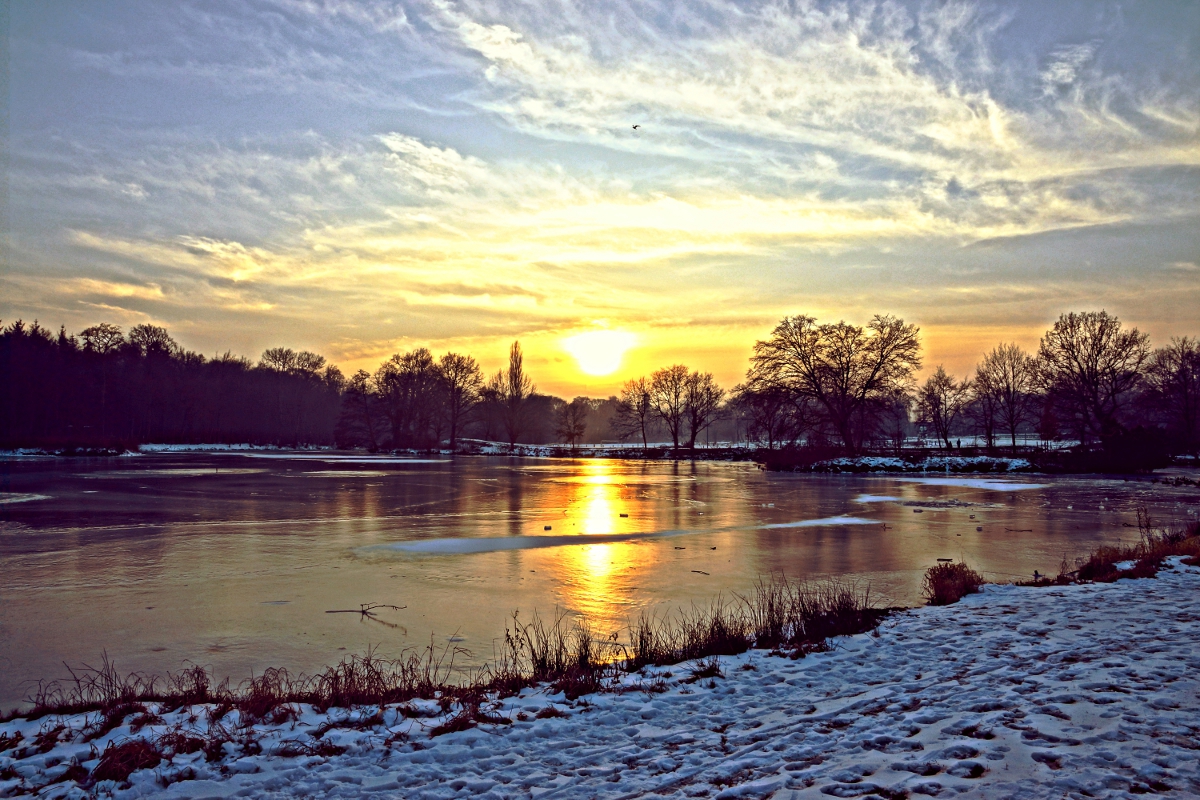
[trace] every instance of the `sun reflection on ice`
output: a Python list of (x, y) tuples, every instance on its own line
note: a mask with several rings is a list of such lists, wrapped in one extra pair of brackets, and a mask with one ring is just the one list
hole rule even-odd
[[(580, 613), (607, 632), (624, 626), (628, 607), (633, 603), (631, 586), (633, 573), (647, 567), (652, 548), (633, 542), (607, 542), (556, 548), (557, 567), (563, 580), (563, 601), (567, 607)], [(597, 462), (588, 465), (577, 481), (562, 484), (563, 499), (569, 521), (578, 530), (580, 537), (636, 532), (639, 528), (630, 518), (621, 516), (627, 494), (634, 490), (622, 482), (620, 475), (611, 463)]]

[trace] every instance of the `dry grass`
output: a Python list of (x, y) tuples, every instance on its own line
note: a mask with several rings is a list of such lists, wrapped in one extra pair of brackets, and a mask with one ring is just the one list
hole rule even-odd
[[(1154, 521), (1145, 507), (1137, 509), (1139, 539), (1135, 544), (1102, 546), (1085, 558), (1077, 560), (1077, 569), (1072, 572), (1061, 572), (1060, 578), (1072, 578), (1079, 581), (1110, 582), (1122, 578), (1153, 577), (1166, 559), (1171, 556), (1186, 556), (1194, 559), (1200, 555), (1200, 522), (1162, 525)], [(1133, 562), (1131, 567), (1118, 568), (1118, 564)]]
[(132, 738), (119, 743), (111, 743), (102, 753), (98, 764), (92, 771), (88, 779), (91, 783), (110, 780), (120, 782), (126, 781), (130, 774), (138, 770), (156, 767), (163, 759), (163, 754), (153, 743), (141, 738)]
[(923, 579), (922, 592), (929, 605), (941, 606), (954, 603), (969, 594), (977, 592), (984, 582), (984, 577), (964, 563), (941, 563), (927, 570)]
[[(317, 674), (294, 676), (284, 669), (269, 669), (235, 687), (216, 682), (209, 671), (195, 665), (161, 679), (137, 673), (121, 674), (105, 653), (99, 667), (86, 666), (72, 670), (70, 680), (39, 683), (30, 699), (32, 708), (19, 714), (27, 718), (99, 711), (88, 730), (88, 739), (98, 738), (125, 724), (132, 714), (137, 727), (155, 722), (145, 703), (158, 703), (158, 713), (204, 704), (211, 731), (221, 729), (220, 720), (237, 710), (236, 728), (260, 721), (281, 724), (296, 718), (299, 704), (310, 704), (318, 710), (401, 703), (418, 698), (439, 700), (447, 711), (456, 705), (461, 712), (445, 725), (460, 726), (499, 721), (482, 709), (484, 696), (508, 696), (534, 684), (547, 684), (570, 699), (605, 689), (624, 673), (652, 666), (741, 653), (754, 646), (800, 655), (821, 648), (828, 637), (862, 632), (874, 628), (888, 611), (871, 607), (869, 591), (839, 580), (820, 583), (796, 582), (780, 576), (759, 581), (751, 594), (680, 610), (664, 617), (642, 616), (629, 627), (625, 643), (618, 634), (599, 637), (585, 621), (559, 612), (549, 623), (536, 615), (527, 623), (514, 614), (496, 654), (486, 666), (456, 681), (455, 658), (464, 650), (429, 646), (394, 659), (381, 658), (374, 650), (351, 656)], [(203, 747), (215, 755), (235, 735), (218, 735)], [(163, 741), (161, 751), (173, 751), (181, 742)]]

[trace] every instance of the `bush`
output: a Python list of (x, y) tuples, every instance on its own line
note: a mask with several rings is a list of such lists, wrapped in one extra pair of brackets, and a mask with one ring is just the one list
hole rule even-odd
[(941, 563), (928, 569), (925, 574), (921, 591), (929, 604), (937, 606), (952, 604), (969, 594), (977, 592), (984, 581), (983, 577), (964, 563)]

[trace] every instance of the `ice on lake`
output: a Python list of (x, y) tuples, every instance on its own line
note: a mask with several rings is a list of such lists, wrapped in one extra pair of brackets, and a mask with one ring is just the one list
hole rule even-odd
[[(657, 613), (747, 591), (760, 576), (781, 572), (797, 579), (842, 576), (870, 584), (872, 596), (887, 605), (917, 605), (923, 571), (939, 558), (963, 559), (995, 581), (1055, 572), (1064, 557), (1086, 552), (1099, 542), (1133, 541), (1139, 504), (1164, 521), (1194, 505), (1194, 490), (1134, 480), (1036, 476), (1032, 479), (765, 473), (752, 464), (491, 458), (416, 459), (358, 454), (259, 452), (239, 453), (148, 453), (136, 459), (26, 459), (9, 461), (5, 498), (38, 498), (41, 502), (1, 500), (0, 528), (0, 708), (22, 700), (31, 680), (64, 675), (63, 663), (93, 663), (105, 650), (121, 669), (163, 673), (193, 660), (237, 680), (274, 665), (308, 673), (372, 645), (392, 654), (458, 633), (476, 645), (463, 667), (486, 659), (512, 611), (586, 615), (603, 635), (622, 631), (641, 612)], [(364, 603), (396, 605), (377, 621), (327, 612)], [(938, 514), (912, 514), (912, 506), (940, 509)]]

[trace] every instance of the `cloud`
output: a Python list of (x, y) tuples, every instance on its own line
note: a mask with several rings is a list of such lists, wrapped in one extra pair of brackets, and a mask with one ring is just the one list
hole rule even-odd
[[(65, 63), (73, 81), (116, 106), (57, 117), (43, 127), (16, 125), (10, 181), (16, 212), (11, 240), (16, 300), (0, 304), (3, 315), (48, 309), (76, 320), (102, 306), (222, 335), (240, 325), (255, 348), (284, 335), (366, 359), (411, 342), (487, 344), (499, 336), (561, 336), (597, 318), (659, 332), (645, 341), (648, 353), (668, 342), (715, 354), (746, 346), (774, 317), (799, 308), (860, 321), (881, 308), (951, 326), (1046, 314), (1062, 303), (1132, 291), (1124, 275), (1143, 266), (1159, 275), (1186, 275), (1197, 240), (1185, 231), (1200, 201), (1200, 90), (1193, 62), (1128, 49), (1137, 31), (1094, 28), (1059, 13), (1030, 36), (1026, 9), (955, 2), (906, 6), (890, 2), (591, 3), (563, 1), (366, 3), (265, 1), (245, 4), (182, 4), (179, 13), (114, 14), (100, 35), (18, 50), (25, 75)], [(1158, 223), (1173, 227), (1159, 240), (1138, 230)], [(1113, 248), (1110, 232), (1138, 248)]]
[(1075, 83), (1082, 69), (1096, 55), (1097, 43), (1086, 43), (1061, 47), (1052, 52), (1050, 58), (1040, 74), (1044, 95), (1054, 96), (1064, 88)]

